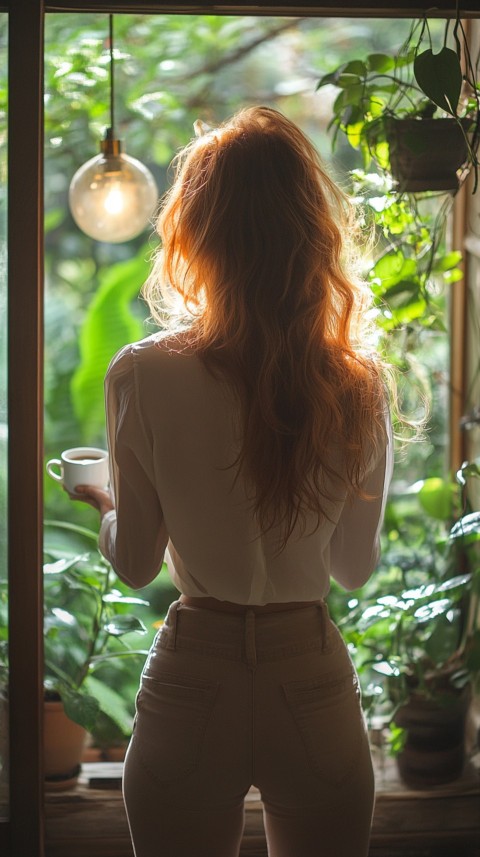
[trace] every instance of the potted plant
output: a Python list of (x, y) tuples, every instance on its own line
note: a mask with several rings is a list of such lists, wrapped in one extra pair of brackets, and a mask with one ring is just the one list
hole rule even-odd
[[(449, 482), (434, 477), (417, 484), (397, 502), (390, 505), (386, 523), (390, 539), (377, 579), (373, 579), (365, 598), (350, 600), (350, 611), (339, 623), (350, 645), (354, 647), (367, 702), (390, 722), (392, 748), (396, 753), (400, 776), (413, 788), (451, 781), (462, 773), (465, 759), (465, 722), (472, 692), (480, 675), (480, 631), (477, 620), (480, 579), (480, 512), (463, 511), (451, 527), (445, 525), (465, 492), (464, 483), (460, 495)], [(478, 463), (464, 465), (458, 476), (461, 481), (480, 476)]]
[(344, 134), (351, 145), (363, 153), (365, 168), (373, 158), (380, 169), (390, 171), (398, 190), (414, 192), (434, 190), (455, 191), (470, 169), (474, 172), (474, 193), (477, 187), (479, 162), (477, 155), (480, 131), (480, 87), (476, 79), (476, 69), (470, 53), (466, 33), (458, 14), (455, 20), (445, 22), (441, 47), (436, 52), (428, 19), (413, 22), (409, 35), (400, 50), (395, 54), (372, 53), (363, 58), (353, 59), (321, 77), (316, 89), (331, 85), (339, 88), (330, 125)]
[[(45, 522), (44, 605), (45, 677), (44, 681), (46, 706), (45, 727), (46, 751), (50, 745), (56, 757), (62, 743), (71, 754), (65, 763), (46, 754), (46, 779), (53, 784), (68, 782), (77, 775), (87, 732), (100, 744), (122, 740), (130, 734), (133, 718), (127, 700), (115, 689), (125, 677), (125, 663), (134, 661), (136, 676), (126, 676), (131, 684), (138, 684), (139, 657), (143, 661), (148, 651), (133, 647), (126, 635), (147, 633), (144, 623), (131, 612), (132, 607), (147, 605), (146, 601), (128, 594), (128, 590), (118, 581), (113, 582), (112, 568), (98, 551), (96, 533), (85, 528), (63, 522)], [(59, 730), (64, 727), (68, 730), (68, 736)]]

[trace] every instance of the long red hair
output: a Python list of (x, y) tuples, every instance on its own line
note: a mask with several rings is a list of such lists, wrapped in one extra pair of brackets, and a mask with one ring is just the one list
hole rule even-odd
[(286, 541), (298, 522), (305, 522), (308, 512), (316, 515), (317, 524), (325, 517), (333, 489), (350, 494), (361, 493), (361, 482), (370, 458), (384, 432), (385, 389), (381, 363), (366, 343), (367, 311), (370, 304), (370, 291), (351, 269), (358, 256), (352, 236), (357, 232), (351, 204), (323, 167), (314, 146), (295, 124), (277, 111), (266, 107), (250, 107), (190, 144), (177, 156), (175, 181), (164, 200), (157, 227), (162, 243), (144, 292), (154, 318), (175, 327), (180, 316), (189, 329), (189, 340), (209, 369), (229, 380), (238, 394), (243, 431), (238, 464), (251, 489), (252, 503), (263, 532), (280, 524)]

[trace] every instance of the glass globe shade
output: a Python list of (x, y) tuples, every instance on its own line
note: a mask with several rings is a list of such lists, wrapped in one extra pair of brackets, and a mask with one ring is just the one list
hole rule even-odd
[(82, 231), (98, 241), (118, 243), (130, 240), (140, 234), (148, 224), (155, 210), (158, 199), (158, 193), (155, 181), (150, 171), (139, 161), (119, 151), (112, 153), (102, 149), (102, 153), (91, 159), (79, 168), (72, 179), (69, 192), (69, 204), (73, 218)]

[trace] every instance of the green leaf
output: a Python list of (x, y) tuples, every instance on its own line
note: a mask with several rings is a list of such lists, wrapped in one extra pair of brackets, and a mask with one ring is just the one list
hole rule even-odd
[(384, 141), (380, 141), (374, 145), (374, 156), (376, 161), (381, 168), (382, 169), (387, 169), (389, 164), (389, 148), (388, 143)]
[(44, 574), (54, 575), (61, 574), (67, 571), (79, 561), (89, 558), (85, 555), (78, 555), (68, 560), (64, 558), (58, 560), (52, 563), (45, 563), (43, 566), (43, 570)]
[(384, 675), (390, 678), (398, 677), (400, 675), (400, 671), (396, 663), (387, 661), (380, 661), (372, 665), (372, 669), (380, 674)]
[(395, 56), (395, 68), (399, 68), (404, 67), (411, 64), (414, 60), (416, 55), (417, 50), (417, 46), (413, 46), (404, 54)]
[(474, 535), (473, 536), (480, 538), (480, 512), (473, 512), (462, 517), (452, 528), (449, 535), (451, 539), (460, 539)]
[(386, 322), (384, 326), (387, 329), (393, 329), (396, 327), (401, 327), (420, 319), (421, 323), (428, 321), (425, 317), (426, 304), (424, 300), (420, 300), (418, 301), (410, 302), (403, 306), (396, 309), (392, 312), (392, 318), (390, 323)]
[(133, 604), (149, 606), (149, 602), (143, 599), (138, 598), (131, 596), (126, 596), (119, 592), (115, 591), (106, 594), (103, 598), (104, 603), (125, 604)]
[(416, 265), (414, 259), (407, 259), (401, 250), (396, 250), (388, 253), (381, 257), (376, 263), (371, 272), (371, 276), (375, 277), (381, 280), (385, 288), (389, 289), (397, 283), (410, 277), (415, 275), (416, 271)]
[(439, 258), (435, 260), (433, 271), (438, 272), (445, 272), (455, 268), (461, 262), (462, 258), (462, 253), (459, 251), (452, 251)]
[(396, 726), (396, 725), (393, 721), (390, 725), (389, 732), (387, 735), (387, 741), (389, 745), (389, 753), (392, 755), (397, 755), (404, 749), (408, 735), (406, 728)]
[(64, 706), (65, 712), (69, 718), (89, 731), (93, 728), (100, 708), (98, 701), (91, 695), (75, 691), (62, 687), (60, 691), (61, 698)]
[(319, 81), (316, 86), (316, 91), (323, 87), (327, 85), (335, 85), (339, 74), (338, 70), (334, 71), (322, 76), (322, 77)]
[(442, 592), (461, 587), (468, 583), (470, 583), (472, 579), (472, 575), (469, 572), (468, 574), (458, 575), (443, 582), (435, 586), (434, 592)]
[(386, 289), (383, 296), (384, 300), (391, 306), (398, 308), (403, 307), (418, 300), (420, 296), (420, 290), (418, 282), (411, 280), (407, 280), (401, 279), (399, 282), (394, 284)]
[(147, 629), (141, 620), (132, 615), (117, 615), (104, 625), (104, 630), (110, 635), (118, 637), (131, 632), (147, 633)]
[(453, 510), (453, 503), (455, 491), (455, 486), (438, 477), (433, 477), (423, 481), (422, 486), (418, 493), (418, 499), (423, 509), (432, 517), (439, 520), (447, 520), (451, 518)]
[(464, 278), (464, 272), (459, 268), (452, 268), (451, 270), (445, 271), (443, 275), (445, 283), (449, 284), (453, 284), (460, 281)]
[(89, 529), (66, 521), (46, 520), (44, 523), (44, 535), (45, 551), (50, 554), (59, 553), (62, 557), (78, 559), (79, 552), (90, 552), (92, 548), (96, 548), (98, 543), (98, 532)]
[(450, 678), (450, 682), (452, 686), (458, 689), (461, 689), (465, 687), (470, 683), (471, 677), (468, 668), (464, 668), (454, 672)]
[(445, 663), (452, 654), (456, 651), (459, 640), (459, 627), (458, 622), (449, 622), (446, 616), (441, 616), (435, 621), (433, 630), (431, 634), (425, 642), (425, 651), (437, 667)]
[(347, 63), (344, 67), (343, 74), (350, 74), (362, 77), (367, 73), (367, 67), (366, 63), (361, 60), (352, 60)]
[(44, 223), (44, 229), (45, 233), (47, 233), (58, 227), (65, 219), (65, 209), (57, 208), (45, 212)]
[(469, 462), (463, 464), (461, 468), (456, 472), (456, 478), (460, 485), (465, 486), (467, 483), (467, 479), (471, 477), (480, 477), (480, 469), (479, 465), (475, 462)]
[(442, 615), (451, 608), (452, 601), (448, 598), (441, 599), (432, 601), (417, 608), (414, 613), (414, 617), (420, 622), (428, 622)]
[(341, 88), (350, 90), (351, 86), (355, 88), (356, 92), (358, 92), (358, 88), (363, 89), (362, 79), (356, 74), (342, 72), (338, 77), (336, 85)]
[(462, 84), (462, 72), (459, 59), (455, 51), (447, 47), (443, 47), (439, 53), (435, 54), (429, 49), (416, 56), (414, 63), (414, 75), (419, 86), (428, 98), (441, 108), (453, 116), (456, 115)]
[(59, 607), (53, 607), (45, 618), (44, 626), (45, 630), (49, 630), (51, 628), (60, 629), (68, 629), (71, 635), (72, 628), (78, 629), (79, 624), (77, 616), (72, 613), (71, 612)]
[(127, 705), (123, 697), (118, 693), (99, 679), (90, 675), (85, 680), (84, 684), (90, 695), (95, 698), (97, 705), (97, 710), (100, 710), (114, 721), (121, 730), (123, 734), (127, 736), (131, 733), (133, 721), (132, 717), (128, 710)]
[(80, 336), (81, 362), (72, 379), (71, 388), (74, 411), (81, 425), (84, 439), (89, 440), (103, 436), (105, 422), (103, 380), (110, 361), (116, 352), (127, 343), (142, 338), (143, 328), (141, 322), (132, 315), (130, 304), (137, 295), (148, 273), (149, 266), (144, 257), (144, 253), (140, 253), (136, 258), (116, 264), (106, 272), (95, 296), (90, 305)]
[(148, 655), (149, 651), (148, 649), (128, 649), (130, 648), (121, 650), (91, 657), (90, 662), (90, 666), (93, 671), (103, 664), (108, 661), (111, 662), (133, 658), (142, 657), (144, 661)]
[(391, 70), (395, 67), (395, 62), (392, 56), (381, 53), (372, 53), (367, 56), (367, 66), (370, 71), (374, 71), (380, 73), (384, 73)]
[(352, 116), (348, 123), (347, 132), (347, 138), (352, 148), (357, 149), (360, 145), (362, 136), (363, 122), (352, 123)]

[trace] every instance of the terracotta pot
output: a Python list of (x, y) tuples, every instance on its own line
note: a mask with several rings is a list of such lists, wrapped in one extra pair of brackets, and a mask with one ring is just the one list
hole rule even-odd
[(470, 692), (466, 690), (456, 696), (452, 695), (443, 705), (413, 694), (406, 704), (400, 707), (395, 716), (395, 724), (407, 730), (406, 744), (397, 757), (397, 764), (400, 776), (405, 783), (414, 788), (423, 788), (453, 781), (461, 775), (465, 764), (465, 731), (466, 719), (470, 701)]
[[(457, 171), (466, 163), (468, 155), (467, 145), (462, 129), (454, 119), (396, 119), (390, 118), (387, 125), (387, 136), (389, 147), (391, 171), (400, 191), (416, 192), (434, 190), (456, 191), (459, 185)], [(471, 121), (461, 123), (466, 131), (471, 125)]]
[(87, 733), (84, 728), (70, 720), (66, 715), (61, 701), (44, 701), (44, 759), (46, 784), (47, 788), (68, 788), (77, 780), (80, 769), (80, 765), (87, 737)]

